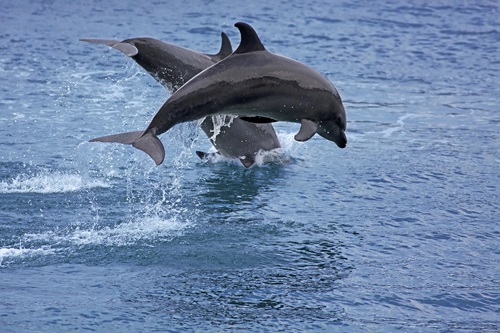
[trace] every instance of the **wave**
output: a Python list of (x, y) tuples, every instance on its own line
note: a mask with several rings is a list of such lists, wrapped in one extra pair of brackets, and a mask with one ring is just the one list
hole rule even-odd
[(36, 256), (49, 255), (53, 254), (57, 251), (49, 247), (44, 247), (33, 249), (5, 247), (7, 248), (0, 248), (0, 267), (5, 266), (8, 262), (9, 259), (18, 259), (28, 257)]
[(104, 246), (127, 246), (139, 244), (143, 245), (149, 241), (169, 241), (174, 237), (180, 235), (184, 230), (190, 226), (190, 222), (184, 222), (180, 221), (176, 218), (165, 219), (158, 216), (152, 216), (139, 219), (134, 221), (122, 223), (115, 226), (106, 226), (102, 227), (96, 226), (86, 227), (88, 228), (78, 226), (69, 231), (63, 232), (50, 231), (41, 233), (25, 234), (23, 238), (23, 242), (33, 243), (46, 242), (52, 244), (63, 244), (71, 246), (103, 245)]
[(8, 194), (9, 193), (40, 193), (44, 194), (51, 193), (61, 193), (74, 192), (94, 188), (107, 188), (111, 187), (110, 183), (104, 180), (85, 177), (77, 173), (64, 172), (58, 171), (43, 171), (34, 175), (21, 174), (12, 179), (0, 182), (0, 193)]
[(0, 248), (0, 267), (5, 267), (20, 260), (62, 254), (66, 256), (73, 254), (77, 254), (82, 247), (88, 247), (92, 248), (104, 246), (109, 248), (139, 245), (144, 246), (154, 246), (159, 242), (168, 242), (183, 234), (185, 230), (191, 226), (192, 222), (185, 222), (175, 218), (164, 219), (158, 216), (142, 218), (113, 226), (78, 226), (65, 230), (58, 230), (35, 233), (27, 233), (22, 236), (18, 248), (13, 246)]

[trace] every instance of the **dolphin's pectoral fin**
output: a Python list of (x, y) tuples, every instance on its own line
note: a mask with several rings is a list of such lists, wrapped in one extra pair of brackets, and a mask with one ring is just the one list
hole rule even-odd
[(132, 143), (132, 146), (136, 148), (145, 152), (155, 161), (156, 165), (160, 165), (163, 162), (165, 153), (163, 145), (159, 138), (151, 132), (147, 132), (138, 139)]
[(243, 156), (245, 157), (240, 157), (240, 159), (239, 159), (243, 165), (247, 168), (251, 167), (255, 162), (255, 157), (253, 156)]
[(258, 116), (254, 116), (256, 117), (239, 117), (239, 119), (249, 122), (254, 123), (269, 123), (276, 122), (276, 120), (270, 118)]
[(126, 144), (131, 145), (136, 148), (143, 151), (149, 155), (155, 162), (158, 165), (162, 163), (164, 158), (164, 149), (163, 145), (156, 135), (150, 132), (144, 134), (144, 131), (136, 131), (132, 132), (129, 132), (106, 136), (100, 137), (88, 141), (91, 142), (109, 142)]
[(133, 57), (139, 53), (138, 49), (133, 45), (129, 43), (117, 41), (117, 40), (95, 39), (80, 39), (80, 41), (81, 41), (98, 44), (106, 45), (118, 50), (123, 53), (129, 57)]
[(301, 142), (309, 140), (317, 131), (318, 127), (318, 123), (315, 122), (307, 119), (302, 119), (301, 122), (301, 126), (299, 131), (294, 137), (295, 140)]

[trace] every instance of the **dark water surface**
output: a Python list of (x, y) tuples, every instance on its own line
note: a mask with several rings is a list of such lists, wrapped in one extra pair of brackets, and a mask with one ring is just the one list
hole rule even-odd
[[(496, 1), (244, 1), (165, 1), (148, 2), (114, 1), (0, 1), (0, 332), (62, 332), (80, 330), (104, 332), (250, 331), (323, 332), (498, 332), (500, 328), (499, 128), (500, 114), (500, 4)], [(149, 36), (208, 53), (219, 51), (221, 30), (227, 32), (235, 48), (239, 43), (236, 21), (251, 22), (269, 50), (305, 62), (331, 79), (343, 97), (348, 115), (348, 147), (343, 150), (318, 136), (303, 144), (293, 141), (298, 125), (281, 123), (276, 126), (283, 148), (277, 161), (247, 169), (232, 161), (200, 162), (193, 151), (210, 149), (210, 143), (193, 123), (179, 126), (160, 137), (166, 146), (166, 161), (159, 168), (142, 152), (120, 145), (88, 143), (88, 138), (144, 128), (169, 95), (133, 61), (106, 47), (79, 42), (78, 38), (124, 38)]]

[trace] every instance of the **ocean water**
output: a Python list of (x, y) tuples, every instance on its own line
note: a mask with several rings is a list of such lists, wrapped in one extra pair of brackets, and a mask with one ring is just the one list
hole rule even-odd
[[(500, 106), (500, 5), (497, 0), (367, 1), (171, 1), (0, 1), (0, 332), (212, 332), (231, 331), (276, 332), (498, 332), (500, 328), (500, 230), (499, 226)], [(166, 148), (166, 161), (158, 167), (143, 153), (126, 146), (86, 142), (96, 136), (145, 128), (169, 94), (130, 59), (107, 47), (78, 42), (78, 38), (124, 38), (148, 36), (207, 53), (219, 51), (221, 30), (226, 32), (236, 48), (240, 36), (233, 24), (238, 21), (252, 23), (268, 50), (302, 61), (324, 74), (334, 83), (343, 98), (348, 118), (348, 147), (342, 150), (317, 135), (304, 144), (293, 141), (298, 125), (279, 122), (276, 127), (283, 149), (268, 163), (265, 156), (250, 170), (229, 159), (203, 163), (193, 152), (212, 147), (195, 124), (182, 124), (160, 137)]]

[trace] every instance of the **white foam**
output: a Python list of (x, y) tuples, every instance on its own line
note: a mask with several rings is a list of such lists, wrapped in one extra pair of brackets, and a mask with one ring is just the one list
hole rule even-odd
[(62, 193), (73, 192), (97, 187), (108, 188), (111, 186), (108, 182), (100, 179), (94, 179), (82, 177), (80, 174), (55, 171), (43, 171), (36, 175), (31, 175), (21, 174), (10, 180), (0, 182), (0, 193)]
[(189, 222), (182, 222), (175, 218), (166, 219), (156, 216), (135, 219), (134, 221), (119, 224), (115, 226), (107, 226), (101, 227), (97, 225), (86, 227), (82, 227), (78, 226), (68, 231), (50, 231), (41, 233), (25, 234), (23, 238), (23, 243), (40, 242), (54, 245), (69, 245), (69, 247), (91, 245), (118, 246), (123, 246), (139, 244), (144, 245), (149, 241), (170, 240), (174, 237), (179, 235), (192, 224)]
[(133, 222), (123, 223), (113, 227), (106, 227), (98, 229), (76, 229), (70, 234), (64, 237), (72, 243), (76, 245), (86, 245), (91, 244), (95, 245), (118, 246), (132, 245), (152, 240), (169, 240), (177, 235), (189, 225), (188, 223), (183, 223), (174, 218), (170, 219), (163, 219), (159, 217), (146, 217)]
[(256, 165), (261, 166), (268, 164), (286, 164), (291, 162), (291, 155), (287, 154), (282, 148), (278, 148), (268, 151), (263, 151), (261, 150), (256, 154), (255, 159)]
[(49, 247), (45, 247), (34, 249), (24, 249), (26, 248), (0, 248), (0, 267), (3, 266), (5, 260), (10, 259), (18, 258), (22, 258), (35, 255), (47, 255), (52, 254), (56, 251)]
[(157, 217), (146, 217), (127, 223), (123, 223), (113, 227), (106, 226), (104, 227), (95, 226), (86, 228), (84, 227), (78, 227), (64, 231), (60, 230), (29, 234), (25, 234), (22, 238), (22, 242), (23, 246), (30, 246), (30, 244), (37, 244), (36, 248), (10, 247), (0, 248), (0, 267), (9, 265), (12, 261), (35, 256), (46, 256), (53, 255), (57, 253), (72, 253), (81, 246), (102, 246), (117, 247), (134, 245), (149, 246), (154, 246), (154, 241), (170, 241), (175, 237), (181, 235), (186, 229), (190, 227), (191, 223), (187, 222), (181, 222), (174, 218), (170, 219), (164, 219)]
[[(119, 224), (115, 226), (79, 226), (64, 230), (56, 230), (38, 233), (27, 233), (22, 238), (19, 247), (10, 247), (0, 248), (0, 267), (9, 265), (12, 261), (35, 256), (47, 256), (59, 253), (71, 253), (82, 246), (103, 246), (116, 247), (136, 245), (145, 246), (154, 246), (154, 242), (161, 242), (170, 241), (175, 237), (182, 235), (183, 232), (192, 225), (192, 222), (182, 222), (175, 217), (166, 219), (158, 216), (148, 216), (150, 217), (137, 218), (132, 221)], [(25, 248), (32, 246), (36, 248)]]
[[(260, 166), (267, 164), (284, 164), (288, 163), (292, 160), (291, 156), (299, 146), (300, 147), (301, 143), (294, 140), (295, 133), (281, 132), (280, 130), (277, 134), (281, 147), (268, 151), (259, 150), (255, 157), (255, 165)], [(241, 165), (241, 162), (235, 158), (228, 158), (216, 153), (217, 151), (215, 147), (211, 147), (207, 152), (212, 155), (207, 159), (211, 163), (233, 163), (237, 165)]]
[(259, 151), (256, 156), (256, 163), (259, 167), (265, 164), (287, 164), (292, 160), (292, 156), (295, 152), (302, 144), (294, 139), (295, 133), (291, 133), (279, 131), (278, 130), (277, 134), (281, 147), (268, 151)]

